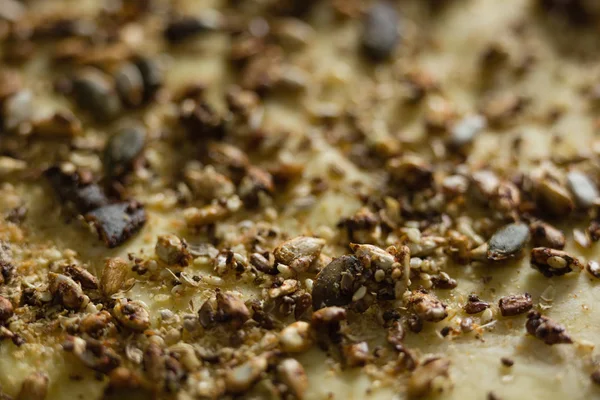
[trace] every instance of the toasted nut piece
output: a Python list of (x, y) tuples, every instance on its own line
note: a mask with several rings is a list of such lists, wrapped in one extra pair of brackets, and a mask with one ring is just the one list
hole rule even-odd
[(489, 304), (486, 302), (481, 301), (478, 296), (474, 295), (469, 295), (468, 302), (463, 308), (467, 314), (476, 314), (482, 312), (488, 308), (489, 308)]
[(507, 259), (518, 255), (526, 245), (529, 239), (529, 230), (526, 224), (518, 223), (513, 223), (515, 224), (510, 224), (498, 230), (490, 239), (488, 243), (487, 258), (492, 261), (498, 261)]
[(345, 362), (348, 367), (355, 367), (364, 365), (368, 361), (370, 357), (369, 352), (369, 348), (367, 342), (362, 342), (344, 345), (342, 346), (342, 350)]
[(557, 323), (546, 316), (542, 316), (539, 312), (533, 310), (528, 313), (528, 319), (526, 323), (526, 328), (528, 333), (543, 341), (549, 345), (565, 343), (568, 344), (573, 343), (572, 339), (566, 332), (565, 327)]
[(254, 207), (259, 204), (259, 193), (273, 193), (274, 187), (273, 179), (270, 173), (258, 167), (250, 166), (247, 170), (245, 175), (238, 186), (238, 194), (247, 206)]
[(93, 339), (89, 339), (85, 340), (78, 337), (68, 336), (66, 340), (62, 345), (65, 351), (71, 352), (86, 366), (96, 371), (107, 373), (116, 368), (121, 364), (121, 358), (114, 350), (104, 345), (100, 341)]
[(144, 352), (143, 357), (143, 364), (147, 375), (154, 385), (159, 386), (164, 382), (166, 374), (166, 369), (163, 349), (157, 343), (150, 343)]
[(312, 316), (312, 325), (326, 325), (334, 322), (338, 322), (342, 321), (346, 319), (346, 309), (339, 307), (334, 306), (330, 307), (326, 307), (314, 312)]
[(410, 188), (417, 189), (424, 188), (430, 186), (433, 181), (433, 171), (431, 166), (423, 159), (417, 156), (408, 155), (392, 159), (388, 161), (386, 168), (389, 173), (392, 180), (403, 184)]
[(231, 322), (234, 327), (239, 327), (250, 318), (250, 312), (244, 302), (232, 294), (218, 292), (216, 296), (217, 304), (217, 318), (223, 322)]
[(517, 315), (522, 314), (530, 310), (533, 306), (533, 302), (530, 294), (528, 293), (518, 295), (512, 295), (504, 297), (499, 300), (499, 306), (502, 316), (513, 316)]
[(83, 318), (79, 326), (80, 331), (89, 335), (93, 337), (99, 336), (109, 325), (112, 320), (112, 316), (106, 311), (102, 311), (95, 314), (90, 314)]
[(595, 278), (600, 279), (600, 265), (597, 261), (591, 260), (590, 260), (587, 265), (586, 269), (589, 273), (591, 275)]
[(104, 268), (101, 275), (100, 284), (102, 291), (106, 296), (110, 296), (118, 292), (122, 287), (128, 274), (129, 268), (127, 261), (118, 257), (110, 258), (106, 260)]
[(76, 283), (73, 279), (61, 274), (56, 274), (51, 272), (49, 275), (49, 289), (55, 299), (65, 307), (76, 310), (83, 307), (89, 303), (89, 299), (83, 292), (79, 284)]
[(323, 239), (303, 236), (301, 236), (291, 239), (279, 245), (274, 251), (275, 260), (280, 263), (287, 265), (299, 272), (303, 272), (307, 270), (314, 261), (319, 257), (320, 253), (326, 242)]
[(267, 368), (268, 364), (265, 356), (261, 356), (257, 357), (254, 357), (242, 364), (228, 371), (225, 376), (225, 379), (227, 391), (234, 393), (242, 393), (249, 389), (253, 384)]
[(408, 382), (407, 390), (410, 398), (420, 398), (436, 392), (449, 378), (449, 374), (450, 360), (438, 358), (436, 359), (431, 359), (426, 361), (414, 370)]
[(65, 268), (65, 273), (81, 284), (82, 287), (88, 289), (97, 289), (99, 286), (98, 279), (92, 274), (87, 270), (82, 267), (75, 265), (70, 265)]
[(281, 361), (277, 367), (278, 376), (288, 389), (297, 399), (301, 400), (305, 398), (305, 394), (308, 387), (308, 379), (302, 365), (296, 360), (292, 358), (288, 358)]
[(581, 268), (581, 264), (578, 259), (571, 256), (567, 253), (563, 251), (542, 247), (532, 249), (531, 254), (531, 266), (536, 269), (538, 269), (541, 273), (547, 277), (563, 275), (570, 272), (575, 268)]
[(33, 134), (39, 135), (45, 137), (73, 137), (79, 135), (82, 130), (82, 124), (72, 112), (68, 110), (61, 110), (43, 119), (35, 121), (33, 127)]
[(45, 399), (47, 395), (49, 379), (47, 375), (38, 371), (27, 376), (23, 382), (19, 393), (16, 400), (41, 400)]
[(150, 316), (148, 311), (143, 303), (139, 301), (129, 301), (125, 299), (119, 299), (113, 309), (113, 314), (118, 321), (126, 327), (136, 331), (143, 331), (150, 327)]
[(297, 280), (291, 279), (285, 279), (281, 286), (269, 289), (268, 293), (270, 298), (276, 298), (296, 292), (299, 288), (299, 284)]
[(376, 246), (367, 244), (352, 244), (351, 242), (350, 247), (358, 259), (365, 268), (370, 268), (372, 267), (387, 270), (391, 269), (396, 261), (394, 256), (386, 251)]
[(441, 302), (435, 295), (424, 290), (418, 290), (411, 292), (407, 292), (404, 297), (404, 300), (408, 308), (421, 319), (424, 321), (435, 322), (441, 321), (447, 317), (446, 305)]
[(184, 219), (188, 225), (198, 227), (208, 225), (217, 222), (226, 218), (230, 215), (230, 210), (226, 207), (220, 204), (211, 204), (199, 209), (194, 207), (191, 207), (184, 210)]
[(280, 333), (279, 338), (282, 350), (286, 352), (297, 353), (307, 351), (312, 346), (313, 342), (311, 335), (311, 329), (309, 323), (302, 321), (297, 321), (284, 328)]
[(200, 170), (192, 168), (186, 168), (184, 171), (186, 182), (195, 194), (205, 200), (210, 201), (214, 199), (228, 198), (235, 193), (235, 186), (228, 177), (216, 171), (213, 166), (207, 166)]
[(555, 249), (561, 250), (565, 247), (566, 240), (563, 232), (549, 224), (539, 221), (535, 221), (530, 226), (530, 228), (533, 240), (533, 244), (537, 247), (549, 247)]
[(126, 390), (137, 389), (141, 386), (142, 382), (141, 378), (136, 372), (124, 367), (118, 367), (109, 372), (109, 388), (113, 390)]
[(13, 307), (11, 302), (6, 298), (2, 296), (0, 296), (0, 324), (1, 324), (5, 323), (8, 319), (12, 317), (13, 313)]
[(450, 130), (448, 145), (455, 149), (462, 149), (471, 144), (479, 133), (486, 127), (487, 123), (485, 117), (475, 114), (477, 115), (468, 115), (453, 124)]
[(166, 235), (162, 235), (158, 237), (155, 247), (155, 251), (158, 257), (168, 265), (174, 265), (187, 266), (191, 260), (192, 257), (187, 248), (187, 242), (172, 234), (168, 234)]

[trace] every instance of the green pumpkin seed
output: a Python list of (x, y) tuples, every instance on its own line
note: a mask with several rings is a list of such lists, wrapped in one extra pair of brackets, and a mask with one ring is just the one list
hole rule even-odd
[(529, 240), (529, 229), (526, 224), (518, 223), (512, 223), (498, 230), (490, 239), (488, 245), (487, 258), (490, 260), (497, 261), (504, 260), (519, 254), (521, 250), (525, 247)]

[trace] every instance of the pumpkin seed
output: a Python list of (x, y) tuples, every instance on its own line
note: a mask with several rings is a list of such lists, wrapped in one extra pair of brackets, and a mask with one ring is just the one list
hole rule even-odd
[(489, 246), (487, 252), (487, 256), (488, 260), (497, 261), (504, 260), (517, 255), (526, 245), (529, 239), (529, 229), (526, 224), (518, 223), (512, 223), (500, 229), (493, 235), (489, 241)]
[(155, 59), (144, 57), (139, 57), (135, 63), (141, 74), (144, 86), (143, 97), (144, 101), (149, 101), (163, 84), (164, 80), (164, 74), (160, 64)]
[(107, 121), (113, 119), (121, 110), (121, 103), (114, 88), (114, 84), (109, 76), (97, 69), (89, 67), (79, 72), (73, 80), (73, 91), (78, 105), (92, 114), (95, 119), (102, 121)]
[(567, 176), (567, 185), (573, 196), (578, 206), (585, 209), (589, 208), (595, 204), (598, 199), (599, 195), (598, 189), (595, 183), (585, 174), (577, 171), (571, 171)]
[(360, 262), (356, 257), (349, 255), (345, 255), (335, 259), (324, 268), (317, 276), (313, 284), (312, 299), (314, 311), (324, 307), (349, 305), (352, 300), (353, 292), (352, 287), (347, 288), (341, 283), (345, 276), (351, 279), (361, 268)]
[(137, 66), (131, 63), (126, 63), (116, 72), (115, 79), (116, 89), (121, 99), (127, 106), (136, 107), (142, 104), (144, 97), (144, 81), (141, 72)]
[(169, 42), (174, 43), (180, 42), (206, 32), (213, 30), (217, 27), (214, 21), (209, 18), (204, 18), (201, 16), (183, 16), (169, 22), (164, 32), (164, 36)]
[(104, 154), (103, 163), (106, 176), (112, 178), (121, 176), (130, 170), (135, 162), (142, 152), (145, 146), (146, 138), (145, 129), (139, 125), (123, 128), (109, 139), (104, 150)]
[(400, 36), (398, 30), (398, 15), (392, 4), (385, 1), (381, 1), (376, 3), (368, 10), (364, 20), (364, 24), (362, 36), (362, 45), (365, 52), (370, 58), (376, 61), (381, 61), (390, 57), (393, 52), (400, 41)]

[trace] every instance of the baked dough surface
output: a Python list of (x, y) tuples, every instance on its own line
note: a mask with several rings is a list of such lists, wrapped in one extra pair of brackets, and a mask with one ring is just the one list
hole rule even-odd
[[(159, 397), (183, 399), (201, 398), (191, 387), (202, 381), (201, 371), (211, 371), (213, 384), (236, 365), (235, 357), (250, 359), (280, 349), (276, 343), (281, 328), (294, 320), (292, 313), (271, 330), (254, 329), (237, 347), (227, 342), (235, 329), (229, 326), (187, 332), (183, 321), (196, 318), (205, 301), (214, 297), (216, 288), (247, 300), (262, 299), (278, 276), (255, 271), (218, 273), (212, 250), (231, 250), (246, 265), (251, 255), (246, 237), (271, 228), (276, 238), (263, 241), (267, 253), (287, 239), (303, 235), (324, 239), (321, 256), (297, 281), (304, 291), (329, 258), (351, 253), (349, 242), (372, 243), (384, 248), (407, 242), (405, 229), (415, 223), (403, 218), (393, 238), (386, 232), (358, 232), (352, 240), (338, 223), (385, 196), (390, 186), (385, 160), (413, 152), (434, 166), (437, 191), (447, 175), (490, 168), (505, 178), (532, 174), (551, 163), (561, 177), (571, 169), (584, 170), (595, 183), (599, 176), (596, 107), (593, 91), (599, 75), (597, 26), (575, 27), (562, 16), (541, 10), (535, 1), (513, 0), (398, 1), (400, 40), (390, 60), (372, 62), (361, 51), (362, 14), (369, 5), (355, 0), (316, 2), (293, 39), (276, 32), (283, 21), (263, 12), (267, 1), (224, 2), (200, 1), (155, 2), (155, 12), (115, 25), (113, 34), (128, 54), (154, 54), (164, 69), (164, 86), (151, 103), (99, 123), (67, 96), (56, 92), (56, 79), (76, 73), (77, 63), (57, 65), (51, 61), (55, 41), (36, 41), (33, 55), (25, 61), (5, 67), (16, 70), (24, 87), (32, 91), (34, 110), (71, 109), (82, 122), (81, 133), (71, 137), (7, 131), (0, 133), (1, 165), (0, 214), (6, 216), (22, 205), (28, 210), (22, 222), (0, 221), (0, 240), (9, 245), (15, 275), (10, 283), (0, 284), (0, 294), (13, 302), (14, 314), (4, 326), (24, 339), (19, 346), (9, 339), (0, 340), (0, 392), (17, 398), (23, 382), (34, 370), (48, 375), (47, 399), (150, 398), (154, 389)], [(600, 396), (600, 391), (589, 377), (596, 367), (600, 317), (598, 281), (583, 268), (599, 255), (596, 242), (585, 248), (573, 241), (573, 228), (584, 232), (594, 211), (578, 211), (547, 220), (566, 233), (566, 253), (578, 258), (583, 267), (563, 276), (547, 277), (530, 266), (529, 245), (522, 256), (501, 264), (482, 262), (448, 263), (441, 269), (458, 282), (456, 289), (431, 289), (446, 306), (448, 316), (440, 322), (425, 322), (421, 333), (407, 332), (403, 343), (421, 361), (432, 355), (450, 360), (449, 377), (439, 396), (445, 399), (588, 399)], [(272, 172), (278, 165), (299, 166), (300, 175), (285, 186), (277, 183), (270, 194), (259, 193), (257, 208), (244, 204), (210, 227), (195, 228), (186, 223), (186, 209), (211, 203), (187, 184), (183, 171), (202, 168), (197, 155), (210, 139), (187, 134), (181, 125), (179, 95), (189, 84), (202, 83), (202, 99), (222, 116), (227, 114), (225, 94), (233, 84), (243, 85), (244, 76), (230, 59), (235, 35), (218, 30), (199, 34), (171, 46), (161, 38), (168, 11), (183, 15), (201, 15), (208, 20), (226, 19), (259, 35), (263, 29), (294, 44), (261, 50), (278, 52), (277, 65), (289, 79), (261, 97), (250, 121), (228, 131), (225, 141), (246, 151), (253, 166)], [(143, 158), (123, 183), (124, 193), (144, 205), (148, 218), (141, 231), (115, 248), (108, 249), (56, 196), (41, 171), (62, 162), (103, 177), (102, 148), (114, 131), (133, 122), (142, 123), (147, 134)], [(327, 352), (315, 344), (305, 352), (280, 355), (242, 398), (273, 398), (267, 393), (290, 393), (274, 371), (284, 357), (299, 360), (309, 380), (304, 399), (404, 399), (410, 373), (394, 365), (395, 351), (387, 342), (378, 305), (363, 314), (349, 311), (346, 341), (368, 341), (370, 358), (365, 366), (348, 368), (333, 343)], [(147, 331), (136, 332), (115, 322), (116, 336), (101, 338), (122, 357), (122, 365), (141, 375), (143, 390), (123, 395), (118, 390), (105, 394), (110, 378), (85, 366), (64, 344), (67, 336), (86, 337), (67, 328), (88, 314), (111, 308), (121, 298), (144, 301), (151, 319)], [(111, 295), (74, 311), (52, 302), (41, 306), (23, 305), (23, 292), (28, 287), (48, 295), (48, 272), (60, 273), (66, 264), (79, 264), (100, 278), (108, 257), (127, 260), (129, 268), (120, 291)], [(156, 388), (140, 360), (153, 335), (167, 349), (181, 342), (216, 352), (235, 361), (215, 365), (205, 359), (171, 392)], [(574, 343), (549, 346), (526, 332), (527, 313), (512, 317), (501, 317), (497, 302), (501, 297), (528, 292), (536, 310), (564, 326)], [(112, 11), (100, 11), (95, 1), (24, 1), (32, 25), (57, 13), (107, 24)], [(445, 144), (451, 128), (465, 116), (488, 112), (488, 121), (463, 159)], [(489, 221), (472, 225), (485, 242), (496, 229), (512, 221), (488, 203), (472, 204), (456, 204), (456, 214)], [(154, 252), (158, 236), (172, 234), (186, 240), (194, 258), (186, 267), (167, 267)], [(492, 315), (467, 315), (462, 308), (472, 293), (491, 304)], [(486, 103), (501, 98), (523, 103), (492, 121)], [(401, 298), (389, 303), (405, 317), (410, 314)], [(475, 329), (467, 333), (460, 330), (460, 322), (471, 316)], [(417, 274), (410, 288), (427, 287), (427, 279)], [(136, 263), (151, 269), (143, 275), (130, 270)], [(232, 397), (231, 390), (214, 391), (214, 397)], [(452, 208), (439, 207), (456, 224)], [(350, 10), (351, 17), (338, 14), (335, 8)], [(515, 361), (511, 367), (503, 366), (501, 357)], [(300, 319), (311, 321), (311, 310)], [(256, 67), (266, 74), (268, 66)]]

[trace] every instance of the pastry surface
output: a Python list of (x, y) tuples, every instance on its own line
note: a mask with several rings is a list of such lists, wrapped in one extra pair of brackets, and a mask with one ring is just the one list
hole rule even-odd
[(598, 10), (591, 1), (406, 0), (393, 2), (240, 0), (236, 1), (5, 1), (0, 3), (2, 129), (0, 138), (0, 398), (30, 399), (206, 398), (397, 399), (433, 396), (449, 399), (581, 399), (600, 397), (598, 359), (599, 290), (597, 188), (600, 176), (597, 110), (599, 105)]

